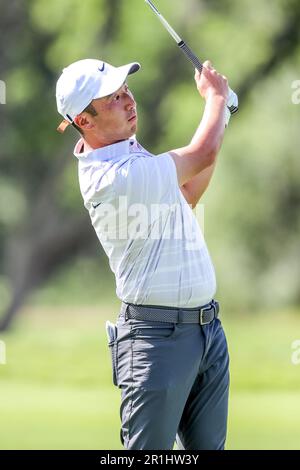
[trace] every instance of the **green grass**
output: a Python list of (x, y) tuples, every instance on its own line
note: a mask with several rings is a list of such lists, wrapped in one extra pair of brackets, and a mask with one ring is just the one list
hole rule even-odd
[(107, 387), (102, 387), (98, 389), (91, 389), (69, 388), (62, 386), (31, 385), (23, 383), (2, 383), (1, 388), (1, 394), (4, 398), (1, 402), (0, 412), (1, 416), (0, 449), (114, 449), (121, 448), (118, 438), (118, 391)]
[[(52, 308), (27, 307), (12, 331), (0, 337), (6, 343), (7, 365), (0, 365), (0, 449), (122, 449), (119, 439), (119, 390), (112, 385), (110, 360), (104, 326), (106, 318), (115, 321), (118, 311), (118, 304), (107, 303), (100, 308)], [(230, 407), (227, 449), (300, 449), (300, 402), (299, 398), (300, 376), (300, 366), (291, 365), (291, 343), (300, 337), (300, 314), (288, 312), (223, 318), (229, 345), (231, 360), (231, 384)]]
[(271, 449), (275, 450), (286, 449), (300, 449), (300, 404), (298, 391), (289, 392), (287, 391), (266, 390), (257, 392), (240, 391), (231, 393), (229, 423), (229, 429), (227, 443), (227, 449), (258, 450)]

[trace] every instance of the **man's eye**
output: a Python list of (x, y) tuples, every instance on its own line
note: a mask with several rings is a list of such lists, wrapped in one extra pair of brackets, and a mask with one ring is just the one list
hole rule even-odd
[(116, 102), (117, 101), (120, 99), (120, 95), (116, 95), (115, 98)]

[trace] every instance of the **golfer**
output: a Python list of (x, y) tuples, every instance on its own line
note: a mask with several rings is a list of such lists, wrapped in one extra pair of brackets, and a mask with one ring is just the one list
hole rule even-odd
[[(205, 63), (202, 73), (194, 72), (197, 90), (206, 103), (203, 117), (191, 141), (185, 146), (156, 156), (142, 147), (135, 137), (138, 126), (138, 107), (127, 83), (129, 75), (141, 69), (138, 63), (115, 67), (100, 60), (88, 59), (76, 62), (65, 68), (57, 83), (56, 93), (58, 110), (64, 119), (58, 129), (62, 133), (70, 124), (82, 135), (73, 152), (79, 163), (79, 180), (82, 196), (98, 238), (107, 255), (116, 279), (116, 293), (122, 303), (116, 324), (106, 324), (111, 349), (114, 384), (121, 389), (121, 441), (126, 449), (172, 449), (176, 440), (179, 449), (193, 450), (210, 449), (224, 449), (227, 423), (229, 376), (229, 362), (226, 338), (218, 316), (219, 304), (214, 298), (216, 290), (215, 272), (206, 244), (192, 209), (204, 193), (211, 179), (225, 130), (225, 110), (228, 93), (227, 79), (215, 71), (209, 61)], [(177, 126), (182, 126), (183, 114), (177, 116)], [(151, 93), (151, 86), (144, 92)], [(183, 99), (181, 105), (184, 110), (185, 104)]]

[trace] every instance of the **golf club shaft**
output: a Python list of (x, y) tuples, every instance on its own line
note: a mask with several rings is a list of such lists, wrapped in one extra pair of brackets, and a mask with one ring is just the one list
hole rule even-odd
[[(174, 30), (167, 21), (161, 14), (155, 6), (150, 0), (145, 0), (146, 2), (159, 19), (165, 28), (170, 34), (176, 42), (178, 46), (189, 60), (191, 61), (197, 70), (201, 73), (203, 68), (203, 65), (198, 58), (190, 48), (180, 37)], [(228, 108), (231, 114), (235, 114), (238, 110), (238, 106), (233, 105), (229, 106), (228, 104)], [(236, 95), (233, 90), (229, 89), (229, 102), (235, 101), (234, 98)], [(236, 99), (237, 101), (237, 96)]]
[(157, 16), (166, 29), (174, 39), (175, 40), (178, 45), (182, 40), (170, 25), (167, 21), (161, 14), (155, 6), (150, 0), (145, 0), (152, 10)]

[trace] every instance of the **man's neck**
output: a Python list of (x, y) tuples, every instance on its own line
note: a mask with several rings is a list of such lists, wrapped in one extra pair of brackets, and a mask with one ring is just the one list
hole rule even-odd
[(91, 151), (111, 145), (127, 140), (128, 139), (124, 139), (118, 140), (108, 143), (105, 144), (99, 141), (97, 142), (89, 142), (83, 138), (83, 144), (82, 151), (83, 153)]
[(83, 143), (81, 153), (84, 153), (89, 152), (94, 150), (85, 140), (83, 137)]

